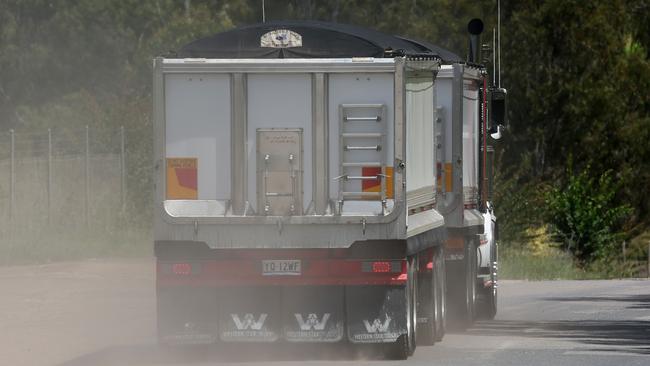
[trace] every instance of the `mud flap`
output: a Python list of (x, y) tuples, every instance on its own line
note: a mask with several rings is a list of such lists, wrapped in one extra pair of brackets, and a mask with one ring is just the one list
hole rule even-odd
[(172, 289), (158, 289), (157, 298), (158, 335), (160, 343), (171, 344), (207, 344), (217, 342), (217, 313), (216, 294), (212, 291), (208, 291), (204, 289), (182, 288), (174, 288)]
[(398, 337), (408, 334), (405, 286), (348, 286), (345, 291), (346, 299), (348, 326), (348, 340), (353, 343), (391, 343), (397, 341)]
[(219, 312), (219, 338), (225, 342), (273, 342), (279, 338), (281, 326), (281, 297), (282, 289), (278, 287), (248, 287), (244, 288), (238, 288), (220, 289), (218, 293), (220, 307)]
[(343, 286), (322, 286), (317, 287), (285, 287), (283, 291), (283, 326), (285, 339), (290, 342), (339, 342), (343, 337), (344, 329)]

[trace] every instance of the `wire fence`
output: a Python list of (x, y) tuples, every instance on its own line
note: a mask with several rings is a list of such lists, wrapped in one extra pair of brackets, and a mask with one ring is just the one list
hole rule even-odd
[(126, 153), (125, 149), (126, 137), (124, 127), (111, 130), (86, 128), (78, 130), (59, 130), (51, 129), (35, 132), (16, 132), (12, 130), (0, 134), (0, 230), (9, 237), (42, 230), (75, 231), (100, 227), (109, 228), (118, 228), (125, 211), (127, 189)]

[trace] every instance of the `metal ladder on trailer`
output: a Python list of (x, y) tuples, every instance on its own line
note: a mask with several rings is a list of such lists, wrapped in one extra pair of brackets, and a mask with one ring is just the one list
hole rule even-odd
[[(339, 176), (334, 179), (339, 181), (338, 207), (338, 213), (342, 215), (344, 202), (348, 200), (370, 200), (381, 201), (381, 215), (385, 214), (386, 209), (387, 187), (386, 154), (386, 129), (387, 124), (385, 119), (386, 107), (382, 104), (340, 104), (339, 109)], [(364, 182), (377, 182), (380, 187), (377, 191), (363, 189)], [(360, 190), (349, 189), (349, 182), (359, 182)], [(374, 170), (375, 174), (364, 175), (364, 170), (368, 171), (369, 169)]]

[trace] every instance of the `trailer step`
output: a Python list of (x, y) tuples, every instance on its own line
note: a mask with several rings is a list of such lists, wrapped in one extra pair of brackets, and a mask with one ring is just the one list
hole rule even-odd
[(381, 138), (383, 137), (383, 133), (341, 133), (341, 137), (344, 138)]
[[(386, 151), (385, 153), (387, 125), (385, 120), (386, 106), (382, 104), (341, 104), (339, 110), (340, 114), (339, 133), (339, 160), (339, 187), (338, 210), (339, 215), (344, 211), (345, 200), (378, 200), (385, 202), (387, 194), (386, 173)], [(363, 172), (364, 168), (378, 168), (378, 172)], [(369, 192), (376, 182), (378, 192)], [(385, 204), (382, 204), (382, 215), (385, 211)], [(362, 168), (360, 172), (352, 168)], [(360, 142), (361, 139), (370, 141), (366, 142)]]

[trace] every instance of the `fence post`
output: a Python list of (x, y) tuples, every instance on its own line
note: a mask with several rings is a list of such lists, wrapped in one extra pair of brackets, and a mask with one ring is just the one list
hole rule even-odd
[(122, 214), (126, 213), (125, 212), (126, 204), (126, 176), (125, 153), (125, 133), (124, 126), (121, 126), (120, 129), (121, 147), (120, 154), (120, 169), (121, 179), (120, 183), (121, 195), (121, 206)]
[(623, 263), (625, 266), (626, 262), (626, 241), (624, 240), (622, 245), (622, 249)]
[(10, 171), (10, 216), (11, 226), (13, 230), (13, 224), (15, 213), (15, 133), (14, 129), (10, 129), (10, 162), (11, 166)]
[(84, 179), (85, 185), (84, 213), (85, 224), (87, 228), (89, 224), (89, 127), (87, 124), (85, 127), (85, 181)]
[(52, 185), (52, 137), (51, 128), (48, 128), (48, 175), (47, 180), (48, 178), (47, 185), (47, 212), (48, 224), (51, 224), (51, 207)]

